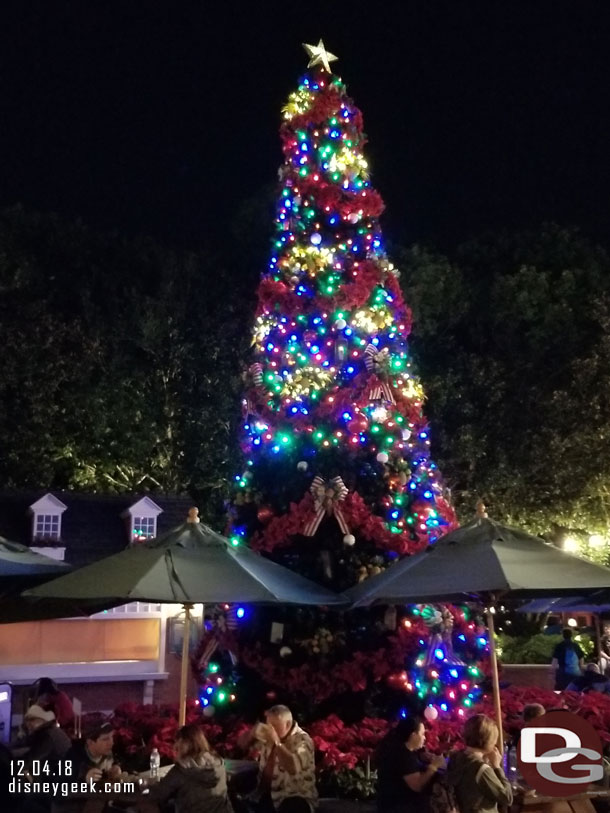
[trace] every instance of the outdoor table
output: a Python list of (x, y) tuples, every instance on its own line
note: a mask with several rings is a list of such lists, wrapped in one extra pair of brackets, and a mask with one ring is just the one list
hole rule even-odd
[[(258, 770), (258, 764), (255, 760), (241, 759), (224, 759), (225, 768), (229, 779), (246, 774), (253, 773)], [(162, 766), (159, 770), (159, 778), (163, 778), (172, 768), (173, 764)], [(151, 779), (149, 770), (137, 774), (138, 778), (146, 781)]]
[[(150, 770), (129, 777), (128, 781), (132, 781), (136, 783), (135, 793), (127, 793), (115, 792), (108, 794), (99, 794), (79, 797), (85, 800), (82, 813), (101, 813), (108, 801), (116, 801), (126, 803), (134, 803), (140, 798), (146, 799), (147, 794), (143, 793), (146, 789), (146, 782), (150, 780)], [(228, 780), (254, 773), (258, 770), (258, 763), (252, 760), (238, 759), (224, 759)], [(167, 775), (174, 766), (170, 764), (159, 768), (159, 779)], [(138, 780), (142, 780), (142, 784), (138, 785)]]
[(517, 792), (515, 801), (511, 809), (515, 813), (560, 813), (595, 813), (595, 809), (592, 803), (591, 799), (605, 799), (610, 800), (610, 790), (605, 788), (591, 786), (591, 790), (580, 794), (562, 797), (553, 797), (537, 795), (521, 794)]

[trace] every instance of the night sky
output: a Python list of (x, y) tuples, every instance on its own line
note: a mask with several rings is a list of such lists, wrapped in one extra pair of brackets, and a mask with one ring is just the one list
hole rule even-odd
[(82, 217), (89, 224), (130, 234), (146, 233), (169, 245), (195, 247), (224, 240), (239, 204), (275, 181), (281, 157), (278, 134), (281, 107), (308, 62), (300, 43), (324, 40), (328, 49), (340, 57), (334, 66), (363, 112), (373, 181), (388, 205), (381, 225), (393, 241), (425, 241), (445, 248), (490, 228), (535, 226), (545, 219), (578, 226), (597, 239), (610, 244), (610, 8), (607, 2), (526, 0), (358, 2), (169, 2), (141, 1), (22, 2), (2, 12), (0, 40), (0, 207), (20, 202), (28, 208)]

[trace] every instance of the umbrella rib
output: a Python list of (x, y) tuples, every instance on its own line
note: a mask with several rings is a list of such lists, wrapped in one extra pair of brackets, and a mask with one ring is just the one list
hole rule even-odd
[[(185, 588), (175, 568), (171, 549), (166, 550), (166, 562), (170, 584), (173, 595), (178, 601), (188, 601), (189, 597)], [(183, 597), (179, 599), (175, 587), (176, 583), (182, 591)]]

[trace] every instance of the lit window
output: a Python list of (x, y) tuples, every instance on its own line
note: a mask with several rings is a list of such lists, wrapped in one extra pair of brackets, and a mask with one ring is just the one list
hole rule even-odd
[(133, 536), (134, 540), (154, 538), (156, 535), (156, 517), (152, 517), (134, 516), (133, 521)]
[(131, 544), (137, 544), (157, 536), (157, 518), (164, 511), (151, 498), (146, 496), (141, 498), (124, 511), (121, 515), (126, 521), (129, 538)]

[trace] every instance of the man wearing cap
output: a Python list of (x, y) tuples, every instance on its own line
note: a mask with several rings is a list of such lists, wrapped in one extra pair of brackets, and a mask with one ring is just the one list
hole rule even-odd
[[(60, 760), (65, 757), (71, 746), (71, 741), (65, 732), (57, 725), (54, 712), (45, 710), (41, 706), (34, 704), (29, 707), (24, 716), (24, 725), (27, 735), (26, 742), (27, 750), (23, 756), (27, 776), (32, 780), (32, 763), (37, 762), (46, 766), (50, 772), (54, 773)], [(49, 810), (51, 802), (47, 795), (31, 794), (20, 799), (20, 809), (26, 813), (43, 813)]]
[(53, 767), (63, 758), (71, 747), (71, 742), (68, 736), (57, 724), (53, 712), (44, 710), (41, 706), (34, 704), (28, 708), (24, 717), (24, 726), (28, 735), (26, 742), (28, 749), (24, 757), (28, 767), (34, 760), (47, 761)]
[(114, 730), (111, 724), (107, 722), (98, 722), (86, 728), (83, 734), (83, 739), (75, 742), (65, 756), (65, 760), (72, 760), (72, 775), (75, 781), (99, 781), (103, 775), (105, 780), (117, 781), (121, 775), (121, 768), (114, 763), (112, 751)]
[[(71, 761), (72, 769), (70, 782), (117, 782), (121, 777), (121, 769), (119, 765), (114, 763), (112, 751), (113, 745), (113, 726), (107, 722), (97, 722), (86, 727), (83, 733), (83, 739), (75, 742), (65, 756), (64, 761)], [(84, 803), (82, 798), (70, 797), (66, 799), (53, 799), (52, 813), (81, 813)]]

